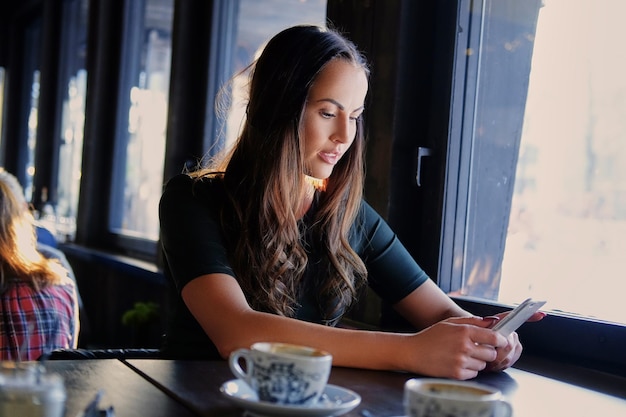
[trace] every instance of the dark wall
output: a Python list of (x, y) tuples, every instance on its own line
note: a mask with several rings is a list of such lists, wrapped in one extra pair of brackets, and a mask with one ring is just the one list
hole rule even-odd
[[(81, 330), (79, 338), (79, 348), (127, 348), (131, 347), (148, 348), (159, 348), (165, 328), (165, 317), (169, 307), (168, 288), (162, 275), (151, 265), (144, 263), (92, 252), (88, 253), (74, 247), (64, 247), (64, 251), (75, 273), (83, 303), (81, 314)], [(142, 308), (150, 302), (156, 305), (156, 316), (150, 315), (144, 316), (149, 320), (136, 327), (126, 325), (122, 322), (124, 314), (130, 310), (135, 310), (135, 317), (140, 317), (146, 311)], [(137, 308), (136, 303), (144, 303)]]

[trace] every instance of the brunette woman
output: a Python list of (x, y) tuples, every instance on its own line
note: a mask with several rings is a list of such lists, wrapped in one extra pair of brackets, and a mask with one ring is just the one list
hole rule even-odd
[[(467, 379), (486, 368), (497, 370), (507, 368), (519, 358), (522, 348), (515, 332), (508, 339), (489, 329), (494, 319), (476, 318), (459, 307), (431, 281), (409, 254), (383, 219), (363, 200), (364, 160), (363, 114), (368, 86), (369, 68), (356, 46), (336, 31), (313, 26), (298, 26), (286, 29), (271, 39), (250, 71), (249, 97), (243, 129), (230, 155), (208, 166), (175, 177), (168, 182), (161, 200), (160, 213), (165, 272), (175, 291), (175, 305), (163, 351), (168, 356), (182, 358), (225, 358), (234, 350), (259, 341), (280, 341), (317, 347), (333, 354), (333, 365), (377, 369), (404, 370), (427, 375)], [(356, 300), (360, 288), (367, 284), (421, 331), (410, 334), (356, 330), (334, 326)]]

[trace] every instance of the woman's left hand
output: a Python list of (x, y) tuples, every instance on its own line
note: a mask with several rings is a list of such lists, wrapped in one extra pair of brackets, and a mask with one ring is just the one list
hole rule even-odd
[[(517, 332), (512, 332), (507, 338), (508, 342), (507, 346), (496, 348), (497, 355), (496, 359), (488, 364), (485, 370), (490, 371), (500, 371), (511, 367), (520, 357), (523, 349), (518, 336)], [(543, 312), (537, 312), (526, 321), (529, 322), (535, 322), (542, 319), (547, 315)], [(509, 313), (503, 313), (497, 316), (499, 320)]]

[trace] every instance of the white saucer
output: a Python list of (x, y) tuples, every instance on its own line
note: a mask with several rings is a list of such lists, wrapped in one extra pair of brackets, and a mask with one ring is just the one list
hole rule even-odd
[(350, 390), (329, 384), (325, 388), (322, 398), (316, 406), (279, 405), (267, 402), (259, 401), (257, 394), (242, 380), (238, 379), (234, 379), (224, 383), (220, 388), (220, 392), (227, 398), (236, 404), (248, 411), (246, 415), (255, 417), (298, 416), (321, 417), (337, 416), (348, 412), (360, 404), (362, 398), (358, 394)]

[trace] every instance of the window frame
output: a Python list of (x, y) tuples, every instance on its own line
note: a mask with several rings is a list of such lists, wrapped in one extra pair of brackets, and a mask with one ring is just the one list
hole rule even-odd
[(124, 191), (126, 183), (127, 150), (129, 141), (128, 124), (128, 117), (131, 104), (129, 92), (136, 82), (141, 64), (139, 59), (143, 46), (145, 12), (147, 0), (124, 1), (123, 25), (122, 36), (123, 41), (120, 53), (119, 81), (117, 99), (116, 130), (114, 148), (114, 155), (111, 168), (111, 186), (109, 192), (109, 208), (107, 222), (108, 233), (114, 246), (123, 248), (126, 253), (140, 257), (148, 257), (155, 256), (157, 251), (157, 241), (139, 235), (117, 226), (123, 223), (124, 209)]
[[(113, 236), (119, 236), (118, 243), (122, 244), (128, 239), (124, 239), (126, 235), (121, 229), (115, 229), (114, 224), (121, 224), (123, 220), (124, 192), (126, 176), (127, 156), (127, 150), (129, 139), (128, 126), (129, 122), (128, 118), (131, 105), (130, 90), (136, 83), (136, 79), (139, 75), (141, 51), (143, 45), (145, 10), (146, 0), (124, 1), (122, 33), (123, 40), (120, 52), (119, 81), (117, 88), (117, 106), (116, 127), (114, 143), (114, 155), (111, 168), (111, 186), (109, 191), (109, 215), (107, 219), (107, 228)], [(131, 240), (141, 242), (143, 238)]]
[[(64, 104), (68, 98), (68, 88), (71, 78), (75, 76), (74, 71), (79, 68), (85, 72), (87, 79), (86, 64), (86, 58), (79, 57), (81, 51), (86, 54), (86, 40), (87, 32), (81, 32), (81, 19), (87, 18), (90, 4), (90, 0), (66, 0), (60, 3), (60, 12), (59, 24), (61, 28), (60, 33), (58, 52), (55, 56), (55, 64), (58, 68), (56, 98), (54, 107), (56, 110), (53, 121), (54, 127), (50, 147), (37, 150), (39, 157), (36, 170), (40, 170), (41, 161), (53, 155), (52, 162), (49, 168), (49, 175), (48, 183), (42, 183), (39, 174), (34, 178), (44, 187), (48, 187), (48, 201), (55, 208), (54, 215), (58, 225), (59, 217), (67, 214), (57, 212), (59, 201), (59, 193), (67, 192), (66, 185), (70, 187), (75, 184), (67, 184), (60, 176), (62, 162), (66, 162), (61, 156), (64, 139), (64, 134), (63, 130)], [(64, 232), (65, 237), (60, 240), (69, 239), (76, 233), (71, 227)], [(35, 202), (42, 205), (47, 202), (40, 200)], [(75, 49), (82, 47), (84, 42), (85, 51)], [(83, 138), (85, 125), (83, 120), (82, 130)], [(77, 211), (77, 207), (72, 207), (70, 211)], [(85, 30), (89, 29), (85, 21)], [(87, 15), (83, 16), (83, 11), (86, 11)], [(43, 176), (44, 182), (48, 176)], [(58, 235), (64, 231), (58, 230)], [(80, 151), (82, 157), (82, 144)]]
[[(465, 262), (465, 240), (467, 236), (467, 210), (469, 195), (469, 180), (461, 181), (469, 175), (472, 148), (466, 142), (473, 137), (474, 101), (477, 88), (477, 73), (480, 56), (467, 56), (466, 50), (478, 51), (480, 36), (473, 28), (480, 28), (485, 4), (493, 0), (458, 0), (456, 43), (454, 50), (454, 76), (450, 81), (453, 85), (451, 98), (449, 131), (447, 148), (446, 181), (442, 186), (443, 211), (440, 265), (438, 279), (439, 286), (446, 291), (457, 291), (462, 287), (460, 266), (453, 261), (461, 253)], [(623, 353), (626, 342), (626, 325), (556, 312), (551, 312), (543, 321), (522, 327), (517, 331), (525, 348), (525, 353), (622, 376), (626, 376), (626, 358)], [(470, 297), (454, 296), (455, 301), (472, 313), (483, 316), (509, 310), (512, 306)], [(516, 0), (499, 0), (498, 5), (513, 4)]]

